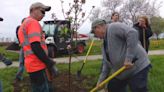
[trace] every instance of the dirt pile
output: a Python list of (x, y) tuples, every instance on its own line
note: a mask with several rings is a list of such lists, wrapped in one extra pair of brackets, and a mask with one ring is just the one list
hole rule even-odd
[[(89, 92), (89, 89), (93, 87), (92, 79), (90, 78), (88, 78), (83, 76), (82, 75), (80, 79), (75, 76), (77, 75), (71, 75), (70, 78), (70, 85), (69, 82), (69, 78), (68, 73), (62, 73), (57, 76), (56, 77), (53, 81), (53, 85), (55, 90), (54, 92)], [(25, 77), (23, 80), (16, 84), (13, 84), (14, 90), (14, 92), (31, 92), (30, 86), (31, 86), (30, 82), (29, 77)]]

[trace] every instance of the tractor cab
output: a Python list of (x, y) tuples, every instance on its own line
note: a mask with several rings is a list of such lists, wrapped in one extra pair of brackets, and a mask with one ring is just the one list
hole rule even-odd
[[(71, 39), (71, 34), (72, 34), (70, 21), (64, 20), (54, 20), (50, 21), (44, 21), (43, 27), (42, 28), (45, 33), (45, 37), (46, 39), (45, 41), (48, 47), (48, 53), (49, 51), (48, 55), (51, 57), (56, 57), (57, 53), (62, 52), (67, 52), (67, 45), (70, 44), (74, 44), (72, 47), (74, 50), (74, 51), (79, 53), (80, 51), (80, 53), (84, 52), (85, 42), (85, 40), (80, 40), (78, 36), (77, 38), (76, 36), (76, 39), (78, 38), (77, 43), (76, 41), (77, 45), (76, 47), (75, 44), (75, 38), (72, 38)], [(80, 45), (80, 50), (79, 48)], [(72, 39), (72, 41), (70, 40)]]

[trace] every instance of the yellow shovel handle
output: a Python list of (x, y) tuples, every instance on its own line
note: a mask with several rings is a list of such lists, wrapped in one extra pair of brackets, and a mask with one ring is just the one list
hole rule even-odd
[(126, 67), (124, 66), (110, 76), (102, 82), (97, 86), (90, 91), (90, 92), (94, 92), (104, 85), (118, 75), (126, 69)]
[(85, 58), (83, 62), (85, 63), (90, 52), (94, 42), (94, 39), (92, 39), (92, 41), (88, 50)]

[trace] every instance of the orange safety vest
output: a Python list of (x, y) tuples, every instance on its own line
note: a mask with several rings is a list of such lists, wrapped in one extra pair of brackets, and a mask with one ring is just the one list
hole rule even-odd
[(42, 48), (45, 52), (47, 55), (47, 47), (45, 43), (45, 38), (43, 34), (42, 33), (42, 29), (38, 21), (30, 17), (26, 18), (25, 20), (20, 27), (18, 31), (18, 36), (19, 40), (24, 52), (25, 64), (24, 62), (26, 70), (29, 73), (35, 72), (46, 68), (46, 66), (33, 52), (31, 48), (30, 43), (35, 42), (36, 42), (36, 41), (41, 43), (41, 46)]

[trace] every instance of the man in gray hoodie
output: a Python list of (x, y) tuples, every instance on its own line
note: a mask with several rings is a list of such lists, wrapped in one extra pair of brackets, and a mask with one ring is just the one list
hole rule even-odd
[(123, 66), (127, 67), (126, 68), (126, 70), (116, 77), (109, 82), (107, 86), (109, 92), (126, 92), (127, 85), (128, 85), (131, 91), (134, 92), (147, 92), (147, 83), (149, 68), (151, 67), (150, 62), (148, 58), (147, 54), (143, 48), (139, 43), (138, 38), (138, 34), (136, 30), (124, 24), (119, 22), (115, 22), (110, 24), (106, 24), (106, 21), (101, 19), (96, 19), (98, 20), (93, 21), (91, 30), (92, 29), (91, 33), (92, 33), (98, 38), (103, 39), (102, 53), (103, 57), (102, 64), (102, 68), (101, 72), (97, 85), (107, 78), (109, 75), (110, 74), (115, 72)]

